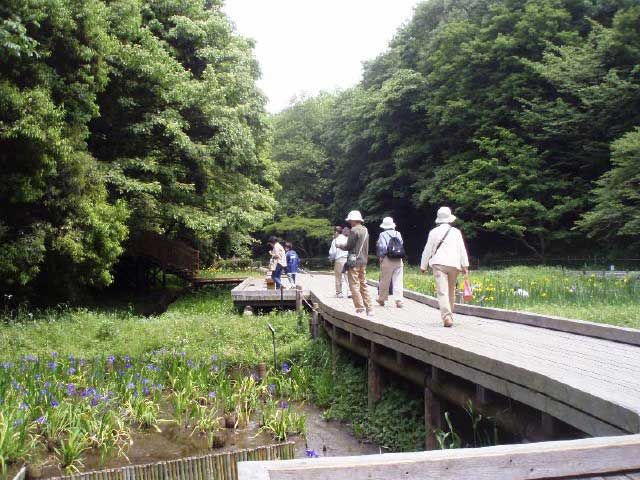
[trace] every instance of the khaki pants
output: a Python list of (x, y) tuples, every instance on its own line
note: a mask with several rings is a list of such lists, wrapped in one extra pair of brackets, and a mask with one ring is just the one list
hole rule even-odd
[(336, 290), (336, 294), (339, 295), (343, 293), (343, 276), (345, 276), (344, 272), (344, 266), (348, 258), (344, 257), (339, 259), (335, 260), (334, 264), (335, 286)]
[(352, 268), (348, 269), (348, 279), (354, 305), (356, 309), (361, 309), (366, 308), (367, 312), (373, 311), (372, 303), (370, 298), (366, 281), (366, 266), (357, 266)]
[(459, 272), (458, 268), (440, 265), (433, 265), (432, 267), (437, 290), (437, 296), (442, 320), (450, 319), (453, 320), (453, 312), (455, 300), (455, 293)]
[(385, 256), (382, 261), (381, 267), (378, 299), (383, 302), (387, 300), (389, 295), (389, 288), (392, 284), (394, 300), (399, 301), (403, 300), (403, 263), (402, 259), (392, 259)]

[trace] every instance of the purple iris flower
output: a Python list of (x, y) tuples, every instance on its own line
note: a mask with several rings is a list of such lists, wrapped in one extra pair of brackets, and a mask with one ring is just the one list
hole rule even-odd
[(319, 458), (319, 455), (315, 452), (316, 451), (311, 449), (307, 449), (305, 450), (305, 454), (307, 457), (314, 458)]
[(144, 395), (148, 395), (150, 394), (150, 390), (145, 386), (146, 387), (143, 387), (142, 391)]
[(216, 397), (216, 393), (214, 391), (210, 391), (208, 394), (209, 399), (210, 398), (214, 398)]
[(290, 406), (290, 402), (286, 402), (284, 401), (280, 403), (280, 408), (285, 409), (289, 407)]
[(44, 424), (48, 423), (48, 421), (46, 417), (44, 416), (40, 416), (37, 420), (36, 422), (39, 424)]
[(135, 389), (135, 387), (134, 383), (130, 382), (127, 386), (127, 388), (131, 389)]
[(56, 407), (59, 406), (59, 402), (55, 399), (50, 402), (50, 403), (52, 407)]
[(52, 351), (51, 356), (51, 357), (55, 359), (55, 357), (56, 359), (58, 355), (57, 351)]
[(131, 362), (127, 361), (125, 365), (125, 367), (126, 369), (130, 369), (132, 365)]
[(282, 370), (281, 370), (284, 375), (290, 371), (290, 365), (286, 362), (282, 364)]
[(116, 359), (115, 356), (111, 355), (107, 358), (107, 362), (110, 364), (116, 363), (115, 362)]
[(211, 357), (211, 361), (214, 362), (216, 362), (218, 360), (218, 356), (216, 355), (212, 355)]
[(22, 419), (18, 419), (13, 422), (13, 426), (16, 427), (22, 424), (23, 422), (23, 420)]
[(56, 362), (49, 362), (48, 364), (48, 368), (55, 371), (57, 367), (57, 366)]
[(72, 367), (73, 368), (69, 368), (66, 373), (68, 374), (66, 375), (72, 375), (76, 373), (76, 369)]

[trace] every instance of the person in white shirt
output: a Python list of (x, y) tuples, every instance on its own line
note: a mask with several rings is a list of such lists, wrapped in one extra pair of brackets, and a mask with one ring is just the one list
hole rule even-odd
[(268, 239), (268, 244), (271, 248), (270, 253), (272, 261), (269, 265), (273, 265), (273, 268), (271, 276), (275, 283), (276, 288), (278, 289), (282, 288), (281, 277), (282, 273), (287, 266), (286, 253), (282, 245), (281, 245), (276, 237), (273, 236)]
[(453, 311), (455, 299), (455, 292), (458, 276), (461, 270), (467, 277), (469, 264), (467, 253), (461, 231), (451, 225), (456, 219), (449, 207), (442, 207), (438, 210), (436, 221), (437, 226), (429, 232), (428, 240), (423, 252), (420, 269), (424, 274), (429, 266), (432, 268), (436, 284), (439, 306), (444, 326), (450, 328), (453, 324)]
[(339, 226), (336, 226), (334, 232), (334, 238), (332, 241), (329, 252), (329, 259), (333, 262), (335, 279), (336, 297), (340, 298), (343, 297), (343, 283), (346, 284), (343, 280), (346, 276), (344, 270), (348, 255), (348, 251), (341, 249), (337, 247), (337, 242), (346, 243), (347, 239), (343, 232), (343, 227)]

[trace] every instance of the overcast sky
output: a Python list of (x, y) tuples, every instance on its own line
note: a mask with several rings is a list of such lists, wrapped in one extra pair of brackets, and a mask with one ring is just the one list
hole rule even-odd
[(226, 0), (225, 10), (235, 24), (239, 34), (253, 38), (256, 42), (255, 53), (261, 65), (262, 75), (259, 85), (269, 98), (268, 111), (277, 112), (288, 106), (292, 98), (301, 93), (312, 95), (322, 90), (332, 90), (349, 87), (357, 83), (361, 76), (363, 61), (374, 58), (384, 50), (398, 28), (410, 18), (417, 0)]

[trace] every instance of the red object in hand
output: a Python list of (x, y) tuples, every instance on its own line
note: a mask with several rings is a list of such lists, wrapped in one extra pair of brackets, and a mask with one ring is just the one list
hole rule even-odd
[(468, 301), (472, 299), (473, 295), (473, 289), (471, 286), (468, 278), (465, 278), (464, 282), (463, 293), (463, 297), (465, 301)]

